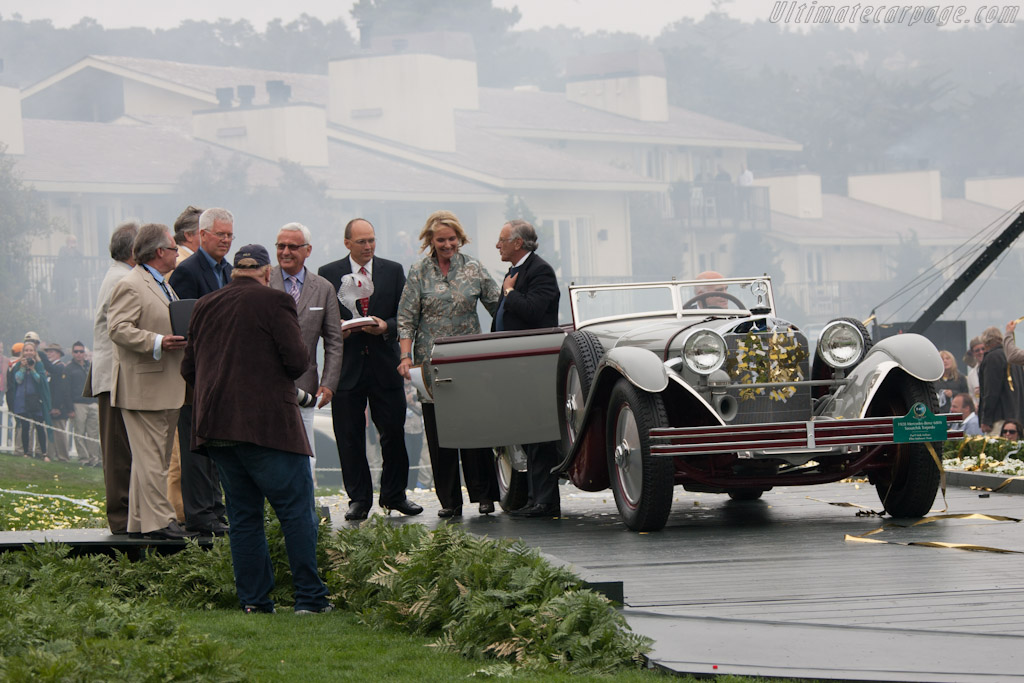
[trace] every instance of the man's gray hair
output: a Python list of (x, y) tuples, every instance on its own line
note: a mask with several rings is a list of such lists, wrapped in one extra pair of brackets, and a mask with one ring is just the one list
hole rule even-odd
[(538, 248), (538, 237), (535, 229), (533, 225), (527, 221), (519, 219), (515, 219), (507, 222), (510, 228), (510, 236), (512, 239), (519, 238), (523, 239), (523, 249), (532, 252)]
[(199, 230), (211, 230), (216, 221), (226, 222), (233, 224), (234, 220), (233, 215), (229, 210), (223, 208), (215, 207), (204, 210), (199, 219)]
[(261, 280), (264, 278), (264, 274), (273, 267), (269, 264), (264, 266), (248, 268), (237, 267), (232, 269), (230, 276), (232, 280), (240, 278), (249, 278)]
[(134, 221), (129, 221), (118, 226), (114, 231), (111, 236), (109, 244), (109, 251), (111, 258), (117, 261), (126, 262), (132, 258), (133, 252), (133, 245), (140, 227), (138, 223)]
[(159, 248), (168, 246), (168, 242), (172, 241), (171, 232), (167, 225), (155, 223), (149, 223), (140, 228), (134, 242), (133, 252), (135, 261), (138, 265), (147, 263), (155, 258)]
[(311, 233), (307, 227), (297, 222), (291, 222), (281, 227), (280, 231), (301, 232), (304, 243), (311, 246)]

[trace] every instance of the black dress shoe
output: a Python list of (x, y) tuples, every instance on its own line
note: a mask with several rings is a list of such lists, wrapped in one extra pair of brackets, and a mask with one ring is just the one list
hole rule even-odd
[(479, 514), (489, 514), (495, 511), (494, 503), (491, 501), (481, 501), (479, 504)]
[(462, 506), (460, 505), (453, 508), (441, 508), (438, 512), (438, 517), (444, 518), (457, 517), (462, 517)]
[(357, 520), (366, 520), (371, 506), (370, 503), (363, 501), (351, 501), (348, 509), (344, 516), (345, 519), (350, 521)]
[(412, 516), (418, 515), (423, 512), (423, 508), (407, 498), (400, 502), (395, 504), (381, 504), (381, 506), (390, 514), (391, 509), (397, 511), (405, 515)]
[(225, 523), (218, 519), (206, 525), (192, 525), (185, 527), (189, 531), (194, 532), (201, 536), (207, 537), (216, 536), (223, 536), (229, 533), (230, 527)]
[(179, 525), (177, 521), (171, 521), (167, 527), (153, 531), (144, 533), (143, 537), (148, 539), (159, 540), (183, 540), (189, 538), (194, 538), (197, 534), (184, 529)]
[(560, 506), (556, 505), (544, 505), (536, 504), (510, 512), (509, 514), (516, 517), (532, 518), (551, 517), (556, 517), (560, 516)]

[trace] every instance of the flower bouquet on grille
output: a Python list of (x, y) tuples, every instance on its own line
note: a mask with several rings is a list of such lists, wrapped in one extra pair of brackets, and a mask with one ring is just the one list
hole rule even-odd
[(342, 330), (347, 331), (365, 327), (377, 325), (377, 321), (368, 314), (369, 299), (372, 295), (374, 289), (372, 279), (368, 276), (357, 273), (343, 275), (338, 293), (338, 299), (340, 304), (354, 316), (349, 320), (342, 320)]

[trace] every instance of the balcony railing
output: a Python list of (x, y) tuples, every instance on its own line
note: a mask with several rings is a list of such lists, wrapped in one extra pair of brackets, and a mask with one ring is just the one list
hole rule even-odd
[(672, 185), (672, 198), (676, 218), (687, 228), (743, 229), (770, 229), (770, 210), (769, 187), (739, 186), (723, 181), (706, 182), (679, 182)]
[(12, 294), (29, 303), (31, 307), (41, 311), (91, 318), (95, 314), (98, 291), (103, 278), (111, 262), (109, 258), (95, 257), (30, 256), (26, 259), (19, 259), (8, 253), (1, 266), (15, 274), (16, 290)]

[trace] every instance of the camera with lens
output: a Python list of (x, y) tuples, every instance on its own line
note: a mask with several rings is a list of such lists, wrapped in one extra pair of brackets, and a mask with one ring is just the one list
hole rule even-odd
[(315, 394), (312, 394), (300, 388), (296, 388), (297, 402), (300, 407), (313, 407), (316, 403), (317, 398)]
[(26, 358), (26, 363), (27, 367), (32, 368), (35, 366), (35, 360), (34, 360), (30, 358)]

